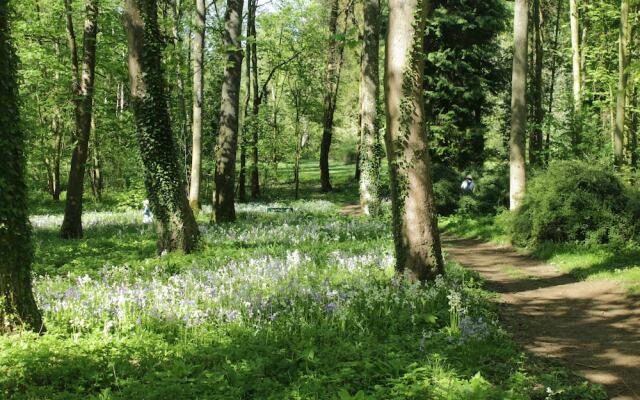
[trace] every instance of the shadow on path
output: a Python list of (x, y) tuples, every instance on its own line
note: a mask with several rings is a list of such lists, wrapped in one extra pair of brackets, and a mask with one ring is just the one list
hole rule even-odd
[(464, 239), (443, 235), (443, 246), (449, 258), (477, 271), (486, 279), (488, 288), (501, 294), (501, 314), (507, 327), (519, 343), (527, 350), (539, 356), (560, 358), (571, 368), (592, 381), (604, 385), (612, 399), (627, 400), (640, 400), (640, 301), (626, 296), (623, 286), (611, 281), (577, 281), (569, 275), (558, 272), (554, 267), (517, 252), (512, 248), (493, 245), (476, 240)]

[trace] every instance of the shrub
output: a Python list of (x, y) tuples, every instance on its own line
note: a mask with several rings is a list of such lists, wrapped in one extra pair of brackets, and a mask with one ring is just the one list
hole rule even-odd
[[(604, 243), (622, 243), (634, 235), (635, 211), (627, 209), (627, 205), (640, 204), (637, 200), (633, 202), (621, 181), (613, 172), (606, 167), (575, 161), (559, 161), (551, 164), (546, 171), (540, 173), (530, 180), (525, 198), (513, 217), (511, 229), (513, 243), (520, 245), (535, 245), (545, 242), (582, 242), (587, 244)], [(640, 205), (634, 209), (640, 210)]]
[(509, 182), (509, 178), (508, 164), (504, 162), (487, 161), (483, 166), (482, 174), (472, 174), (476, 179), (476, 190), (472, 195), (462, 196), (459, 203), (459, 213), (467, 215), (485, 215), (494, 214), (500, 210), (508, 207), (509, 203), (509, 196), (508, 192)]
[(453, 168), (437, 163), (432, 164), (433, 187), (434, 197), (438, 214), (443, 215), (449, 215), (454, 213), (458, 207), (458, 202), (461, 196), (460, 184), (462, 180), (462, 175)]

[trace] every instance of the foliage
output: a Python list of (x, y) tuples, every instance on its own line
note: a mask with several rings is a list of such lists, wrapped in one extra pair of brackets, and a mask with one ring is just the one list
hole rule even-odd
[[(268, 212), (269, 207), (283, 204), (240, 204), (236, 225), (204, 225), (202, 253), (155, 257), (149, 233), (140, 232), (140, 215), (125, 213), (98, 213), (86, 216), (86, 239), (68, 244), (64, 269), (44, 267), (59, 239), (51, 236), (61, 216), (32, 217), (38, 242), (36, 291), (51, 333), (40, 338), (26, 333), (0, 339), (0, 394), (7, 399), (50, 398), (83, 399), (168, 398), (232, 398), (417, 399), (494, 398), (542, 399), (547, 389), (559, 393), (555, 399), (605, 398), (600, 389), (553, 367), (523, 358), (497, 324), (496, 311), (475, 275), (451, 263), (447, 268), (448, 276), (426, 286), (411, 285), (394, 279), (389, 226), (383, 220), (336, 217), (337, 205), (324, 201), (302, 201), (288, 204), (295, 211), (282, 214)], [(146, 239), (146, 255), (126, 245), (135, 235)], [(96, 258), (95, 249), (101, 253), (105, 264), (88, 268), (83, 262)], [(111, 251), (95, 240), (112, 241), (115, 245)], [(452, 332), (452, 312), (458, 320), (457, 333)]]
[(479, 176), (473, 178), (476, 184), (474, 192), (468, 195), (462, 196), (459, 203), (459, 212), (464, 215), (485, 215), (494, 214), (507, 208), (509, 204), (509, 168), (506, 162), (491, 160), (485, 162), (482, 169), (478, 171)]
[(536, 245), (547, 241), (556, 242), (613, 243), (623, 243), (635, 235), (637, 228), (637, 217), (627, 212), (628, 199), (621, 181), (614, 173), (599, 165), (593, 165), (577, 161), (552, 162), (547, 170), (536, 175), (530, 182), (527, 193), (520, 208), (515, 212), (512, 227), (513, 242), (519, 245)]
[(426, 64), (425, 69), (425, 95), (426, 109), (429, 114), (433, 160), (462, 169), (480, 166), (483, 160), (485, 127), (482, 120), (491, 105), (489, 95), (503, 90), (508, 82), (508, 57), (503, 59), (497, 36), (505, 29), (507, 11), (502, 1), (494, 0), (470, 3), (463, 0), (439, 0), (434, 2), (434, 11), (428, 20), (425, 41)]

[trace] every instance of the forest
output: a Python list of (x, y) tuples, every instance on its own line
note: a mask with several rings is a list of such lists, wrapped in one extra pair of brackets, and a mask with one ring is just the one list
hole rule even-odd
[(640, 399), (640, 7), (636, 0), (0, 0), (0, 399), (487, 399)]

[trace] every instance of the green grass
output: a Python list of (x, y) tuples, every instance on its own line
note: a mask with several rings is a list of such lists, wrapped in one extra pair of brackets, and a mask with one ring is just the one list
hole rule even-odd
[[(625, 247), (609, 245), (594, 245), (546, 243), (535, 248), (521, 249), (539, 259), (547, 261), (562, 271), (570, 274), (581, 280), (607, 279), (622, 283), (630, 295), (640, 295), (640, 247), (636, 244), (630, 243)], [(506, 227), (506, 215), (500, 215), (496, 217), (490, 216), (475, 217), (463, 216), (453, 216), (441, 218), (440, 225), (445, 231), (458, 236), (470, 238), (475, 238), (502, 244), (510, 243)]]
[[(447, 264), (447, 277), (425, 286), (413, 285), (396, 279), (389, 216), (374, 219), (340, 216), (340, 207), (358, 200), (352, 165), (333, 166), (335, 193), (320, 194), (315, 163), (303, 163), (303, 200), (293, 201), (290, 166), (281, 165), (277, 181), (264, 188), (266, 194), (295, 209), (289, 213), (270, 213), (268, 203), (238, 204), (238, 221), (233, 224), (210, 224), (210, 206), (198, 215), (202, 236), (202, 249), (194, 254), (157, 255), (153, 228), (141, 224), (141, 210), (85, 213), (85, 239), (65, 242), (57, 237), (61, 217), (59, 205), (42, 201), (33, 209), (44, 215), (33, 217), (35, 249), (34, 290), (49, 331), (41, 337), (27, 332), (0, 338), (0, 398), (19, 399), (447, 399), (605, 399), (604, 391), (555, 364), (526, 357), (500, 327), (492, 294), (483, 290), (479, 276), (454, 264)], [(106, 210), (123, 210), (138, 203), (121, 194), (97, 207)], [(491, 233), (477, 224), (478, 235)]]

